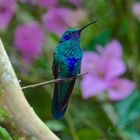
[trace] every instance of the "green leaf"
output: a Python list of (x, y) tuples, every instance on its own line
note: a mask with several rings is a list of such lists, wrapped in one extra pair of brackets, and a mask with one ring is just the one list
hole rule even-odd
[(82, 140), (92, 140), (99, 139), (103, 139), (103, 137), (101, 136), (99, 131), (86, 128), (85, 129), (81, 129), (78, 133), (79, 139)]
[(139, 128), (140, 124), (140, 93), (138, 91), (134, 91), (129, 97), (124, 100), (117, 103), (116, 106), (118, 113), (120, 116), (120, 120), (118, 124), (118, 128), (119, 127), (124, 130), (128, 137), (133, 140), (138, 140), (140, 139), (140, 135), (139, 130), (140, 132), (140, 126)]
[(51, 99), (49, 94), (44, 88), (40, 87), (39, 88), (29, 89), (26, 91), (25, 95), (29, 103), (33, 108), (34, 110), (41, 119), (45, 121), (45, 120), (51, 116)]
[(1, 127), (0, 128), (0, 139), (3, 140), (13, 140), (9, 134), (6, 130), (7, 129), (5, 129)]
[(103, 47), (109, 42), (111, 34), (111, 30), (107, 29), (103, 31), (98, 35), (94, 38), (91, 38), (93, 39), (89, 41), (88, 44), (86, 44), (85, 48), (89, 50), (94, 50), (95, 52), (96, 48), (95, 46), (98, 45), (102, 45)]
[(135, 120), (136, 119), (140, 116), (140, 94), (136, 91), (134, 91), (129, 97), (124, 100), (117, 103), (116, 106), (118, 112), (120, 116), (120, 121), (119, 126), (124, 127)]

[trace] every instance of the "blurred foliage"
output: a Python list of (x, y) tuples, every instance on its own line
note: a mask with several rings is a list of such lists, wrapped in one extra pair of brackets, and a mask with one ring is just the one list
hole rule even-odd
[(0, 138), (3, 140), (13, 140), (10, 135), (6, 130), (5, 128), (0, 127)]
[[(132, 4), (137, 1), (129, 0), (125, 1), (119, 0), (83, 0), (81, 7), (83, 9), (87, 12), (87, 16), (85, 20), (79, 23), (78, 27), (80, 27), (89, 21), (93, 19), (98, 19), (98, 23), (93, 25), (95, 27), (86, 29), (83, 33), (81, 37), (81, 46), (84, 51), (90, 51), (88, 50), (96, 51), (95, 46), (99, 44), (105, 46), (111, 39), (117, 38), (121, 43), (123, 48), (124, 54), (124, 59), (126, 63), (128, 69), (125, 75), (126, 76), (131, 79), (137, 84), (137, 89), (129, 97), (124, 100), (117, 102), (111, 102), (110, 100), (106, 99), (100, 101), (97, 97), (93, 97), (87, 100), (82, 99), (79, 85), (79, 81), (76, 83), (74, 91), (67, 111), (64, 117), (58, 121), (54, 120), (51, 113), (51, 98), (53, 91), (53, 85), (48, 85), (40, 87), (30, 89), (26, 89), (24, 92), (27, 99), (30, 104), (39, 117), (43, 120), (48, 127), (53, 131), (63, 140), (94, 140), (98, 139), (107, 140), (139, 140), (140, 138), (140, 76), (140, 54), (139, 56), (140, 48), (140, 21), (133, 16), (131, 9)], [(0, 36), (2, 39), (19, 79), (21, 80), (21, 85), (24, 86), (31, 84), (49, 80), (53, 79), (51, 67), (52, 67), (53, 51), (57, 45), (60, 37), (53, 33), (45, 32), (46, 39), (45, 46), (43, 49), (43, 52), (40, 57), (35, 60), (31, 65), (29, 72), (26, 68), (29, 66), (23, 63), (23, 61), (20, 55), (14, 48), (13, 43), (14, 35), (14, 31), (19, 24), (28, 22), (34, 20), (36, 20), (42, 24), (40, 18), (45, 9), (29, 4), (25, 4), (18, 2), (17, 5), (17, 11), (5, 32), (0, 32)], [(7, 132), (4, 128), (0, 127), (0, 138), (3, 140), (11, 140), (11, 138)], [(73, 9), (76, 9), (76, 6), (70, 3), (63, 0), (60, 0), (58, 5)], [(111, 112), (116, 112), (112, 114), (108, 114), (104, 109), (104, 106), (106, 106), (106, 101), (111, 107)], [(117, 119), (115, 125), (111, 119), (115, 116)]]
[(139, 93), (136, 91), (134, 91), (133, 94), (126, 99), (122, 101), (117, 103), (116, 106), (117, 111), (120, 117), (119, 120), (118, 126), (120, 129), (124, 129), (127, 136), (128, 135), (131, 139), (138, 140), (140, 137), (140, 133), (139, 129), (140, 130), (139, 126), (140, 116), (140, 93)]

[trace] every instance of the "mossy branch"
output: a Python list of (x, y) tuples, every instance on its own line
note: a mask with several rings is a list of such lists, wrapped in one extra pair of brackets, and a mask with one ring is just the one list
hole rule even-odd
[(3, 108), (6, 113), (7, 111), (8, 116), (4, 121), (4, 126), (9, 132), (12, 136), (17, 138), (22, 137), (23, 139), (24, 140), (28, 140), (32, 138), (34, 138), (38, 140), (59, 140), (59, 138), (42, 122), (34, 112), (32, 108), (30, 106), (25, 98), (14, 71), (7, 55), (1, 40), (0, 41), (0, 108)]

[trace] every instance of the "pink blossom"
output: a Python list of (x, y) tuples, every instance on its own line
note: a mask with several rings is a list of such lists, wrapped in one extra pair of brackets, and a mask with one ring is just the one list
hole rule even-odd
[(104, 57), (108, 57), (108, 59), (111, 58), (122, 58), (122, 50), (123, 52), (121, 45), (117, 40), (114, 40), (110, 42), (106, 45), (107, 46), (103, 48), (102, 46), (98, 45), (97, 48), (97, 52), (104, 56)]
[[(128, 96), (135, 87), (135, 84), (132, 82), (128, 80), (118, 78), (126, 71), (126, 69), (125, 65), (122, 59), (122, 49), (120, 43), (116, 40), (114, 40), (107, 44), (105, 48), (101, 47), (102, 46), (97, 46), (97, 53), (93, 52), (85, 52), (82, 60), (81, 71), (84, 72), (88, 72), (88, 76), (84, 76), (83, 80), (81, 82), (81, 86), (83, 98), (87, 99), (88, 98), (91, 96), (107, 91), (109, 96), (111, 100), (119, 100), (124, 98)], [(116, 92), (116, 97), (115, 95)]]
[(79, 8), (76, 10), (68, 10), (66, 15), (65, 13), (65, 21), (69, 26), (73, 27), (77, 26), (80, 21), (84, 18), (86, 17), (86, 13), (83, 9)]
[(133, 4), (132, 9), (133, 12), (135, 16), (139, 19), (140, 19), (140, 2), (137, 2)]
[(49, 31), (50, 32), (56, 33), (57, 35), (61, 35), (68, 27), (73, 26), (71, 27), (77, 26), (79, 22), (85, 15), (84, 11), (80, 9), (76, 10), (73, 11), (65, 8), (50, 8), (48, 12), (44, 14), (42, 20), (43, 18), (43, 21), (45, 29)]
[(65, 18), (64, 15), (67, 11), (68, 10), (64, 8), (62, 9), (63, 8), (59, 9), (54, 8), (52, 9), (51, 9), (46, 13), (43, 15), (43, 20), (44, 26), (49, 32), (53, 32), (58, 34), (59, 36), (63, 31), (64, 33), (64, 30), (69, 26), (65, 23), (64, 18)]
[(122, 59), (113, 59), (109, 60), (105, 60), (106, 62), (104, 66), (107, 67), (103, 69), (105, 69), (105, 74), (104, 74), (106, 79), (112, 79), (122, 75), (126, 70), (125, 64), (124, 63)]
[[(91, 52), (85, 52), (83, 56), (81, 68), (82, 73), (89, 72), (87, 73), (94, 74), (94, 70), (97, 66), (99, 61), (100, 61), (100, 58), (98, 54), (90, 51)], [(97, 63), (92, 63), (95, 62)]]
[(97, 94), (101, 93), (101, 92), (106, 90), (106, 83), (101, 79), (96, 76), (95, 78), (93, 75), (88, 74), (87, 76), (84, 76), (84, 78), (81, 82), (81, 89), (83, 94), (82, 95), (84, 99), (86, 99)]
[(44, 34), (40, 26), (37, 22), (33, 22), (31, 23), (20, 25), (20, 26), (16, 28), (14, 40), (14, 44), (16, 48), (22, 56), (25, 61), (25, 62), (30, 63), (33, 61), (31, 60), (37, 58), (40, 54), (42, 50), (44, 44), (45, 38)]
[(112, 101), (113, 100), (120, 100), (125, 98), (130, 95), (135, 86), (134, 82), (131, 81), (127, 79), (119, 78), (117, 79), (113, 79), (111, 83), (110, 81), (110, 87), (109, 85), (108, 89), (109, 87), (108, 94)]
[(14, 11), (15, 4), (15, 0), (0, 0), (0, 30), (2, 30), (6, 29), (13, 15)]

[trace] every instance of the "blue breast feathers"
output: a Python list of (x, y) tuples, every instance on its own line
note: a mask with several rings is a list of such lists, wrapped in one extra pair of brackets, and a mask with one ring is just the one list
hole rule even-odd
[(69, 73), (71, 77), (73, 74), (73, 72), (75, 68), (75, 63), (79, 60), (75, 58), (67, 58), (68, 68), (69, 66)]

